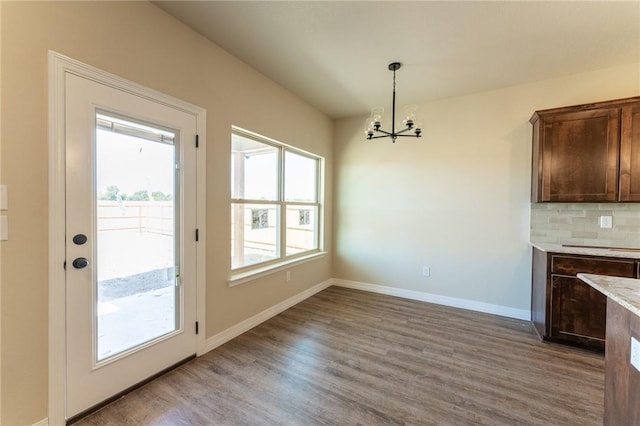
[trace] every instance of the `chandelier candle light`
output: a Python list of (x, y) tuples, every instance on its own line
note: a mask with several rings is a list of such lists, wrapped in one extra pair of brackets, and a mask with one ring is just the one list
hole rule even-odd
[[(391, 132), (386, 131), (381, 129), (381, 124), (384, 108), (380, 107), (376, 107), (372, 109), (371, 116), (366, 119), (365, 124), (365, 133), (368, 140), (379, 138), (390, 137), (395, 144), (397, 137), (421, 137), (422, 129), (421, 123), (417, 123), (417, 106), (413, 105), (409, 105), (404, 108), (404, 115), (403, 124), (407, 127), (396, 132), (395, 127), (395, 116), (396, 90), (395, 72), (401, 67), (401, 63), (397, 62), (389, 64), (388, 69), (393, 72), (393, 86), (392, 113)], [(414, 134), (404, 134), (412, 130)]]

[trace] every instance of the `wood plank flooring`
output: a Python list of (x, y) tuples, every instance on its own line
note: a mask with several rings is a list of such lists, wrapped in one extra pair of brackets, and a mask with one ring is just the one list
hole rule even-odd
[(337, 287), (330, 287), (222, 346), (137, 390), (76, 424), (81, 425), (460, 425), (601, 425), (603, 416), (604, 356), (564, 346), (540, 342), (528, 322)]

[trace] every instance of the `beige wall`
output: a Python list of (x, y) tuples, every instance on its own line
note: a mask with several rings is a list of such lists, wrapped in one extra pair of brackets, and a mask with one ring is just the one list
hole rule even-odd
[[(230, 212), (229, 199), (230, 127), (234, 124), (325, 157), (327, 166), (327, 212), (332, 212), (332, 121), (274, 83), (184, 26), (151, 4), (143, 2), (90, 2), (66, 3), (0, 2), (1, 14), (2, 141), (0, 182), (10, 187), (10, 241), (2, 243), (1, 276), (1, 329), (2, 425), (32, 424), (47, 417), (48, 365), (47, 283), (48, 187), (48, 100), (47, 50), (52, 50), (207, 109), (207, 335), (211, 336), (330, 277), (331, 256), (291, 268), (292, 282), (285, 283), (284, 272), (232, 288), (227, 285), (230, 260)], [(326, 229), (333, 227), (329, 213), (326, 218)], [(324, 244), (331, 250), (330, 232)]]
[[(427, 103), (420, 105), (425, 130), (422, 139), (399, 139), (395, 145), (388, 140), (364, 141), (364, 116), (341, 120), (336, 123), (334, 161), (335, 175), (334, 278), (363, 282), (525, 310), (529, 310), (531, 263), (529, 242), (531, 143), (531, 127), (528, 121), (534, 110), (640, 95), (640, 63)], [(426, 279), (420, 275), (422, 265), (430, 265), (432, 276)]]

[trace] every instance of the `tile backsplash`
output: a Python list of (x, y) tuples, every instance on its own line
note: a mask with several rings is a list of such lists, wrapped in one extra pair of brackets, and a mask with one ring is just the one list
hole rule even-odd
[[(620, 203), (610, 204), (588, 203), (531, 203), (530, 241), (538, 243), (552, 243), (619, 247), (640, 248), (640, 203)], [(612, 229), (602, 229), (599, 225), (599, 216), (612, 216), (613, 225)]]

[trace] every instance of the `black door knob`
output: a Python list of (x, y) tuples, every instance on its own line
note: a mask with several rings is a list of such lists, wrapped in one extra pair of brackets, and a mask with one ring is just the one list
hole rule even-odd
[(72, 263), (74, 268), (78, 269), (82, 269), (88, 266), (89, 264), (89, 260), (83, 257), (79, 257), (81, 258), (76, 258)]

